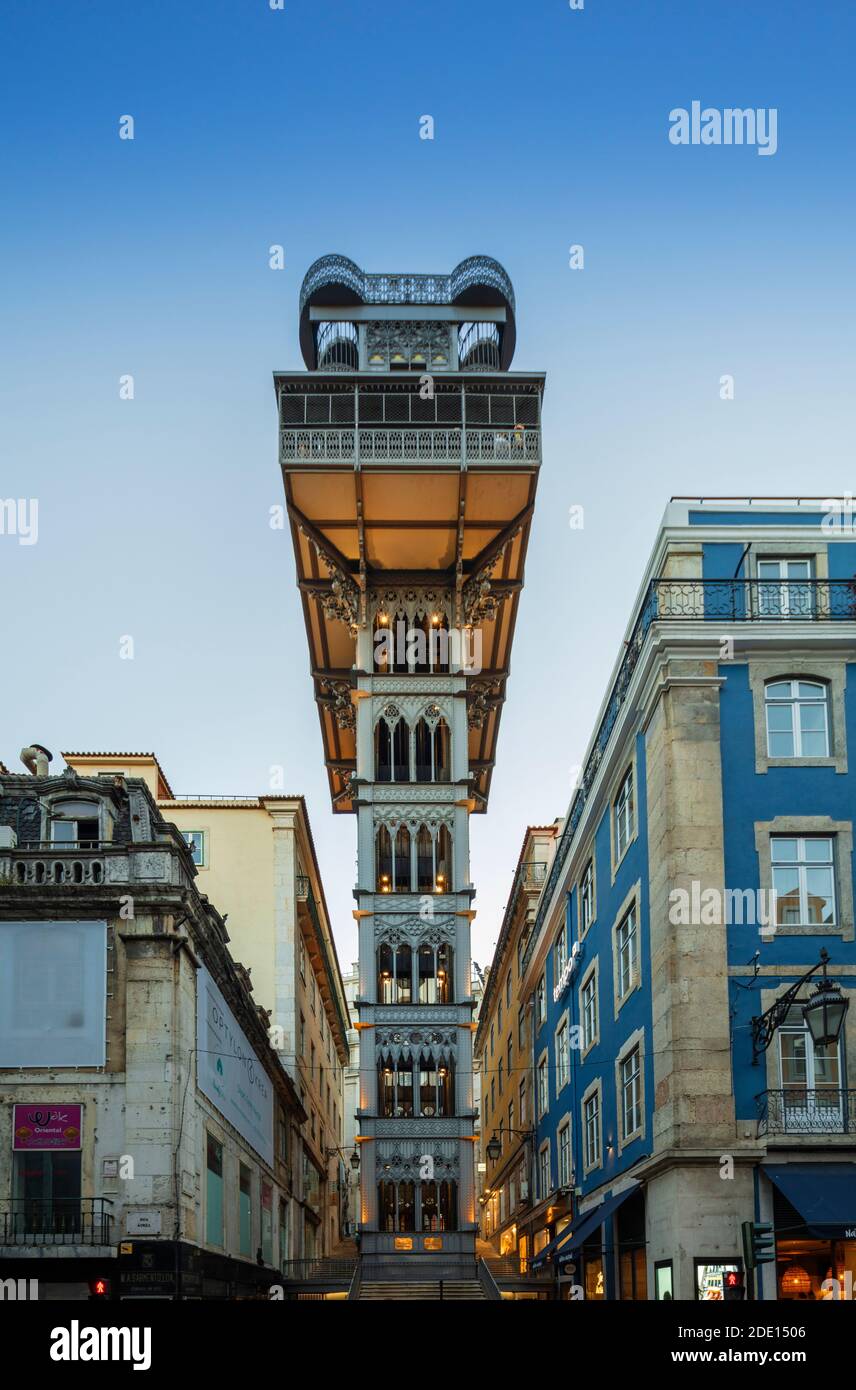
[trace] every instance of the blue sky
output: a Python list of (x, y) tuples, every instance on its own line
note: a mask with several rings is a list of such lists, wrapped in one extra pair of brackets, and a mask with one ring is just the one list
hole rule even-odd
[[(445, 271), (474, 251), (495, 255), (509, 270), (518, 300), (517, 368), (546, 369), (545, 458), (488, 818), (473, 818), (474, 956), (489, 958), (526, 822), (546, 823), (564, 811), (663, 507), (672, 493), (838, 494), (853, 487), (854, 308), (852, 59), (856, 10), (850, 1), (586, 0), (582, 12), (559, 0), (405, 6), (296, 0), (273, 12), (266, 0), (43, 4), (5, 6), (0, 64), (0, 174), (5, 197), (0, 237), (7, 314), (0, 377), (0, 498), (39, 499), (38, 544), (0, 534), (0, 758), (14, 768), (19, 747), (35, 738), (53, 748), (155, 749), (178, 792), (264, 792), (271, 763), (284, 765), (287, 790), (306, 793), (342, 961), (353, 958), (354, 820), (331, 816), (289, 537), (268, 527), (269, 507), (281, 500), (271, 370), (300, 366), (296, 329), (297, 290), (309, 262), (337, 250), (371, 270)], [(668, 141), (669, 111), (691, 105), (777, 108), (778, 152), (765, 159), (752, 147), (676, 147)], [(268, 268), (269, 245), (285, 246), (285, 270)], [(134, 374), (135, 400), (119, 400), (119, 376)], [(585, 270), (568, 268), (569, 245), (584, 245)], [(134, 142), (118, 139), (119, 118), (134, 116)], [(585, 507), (584, 530), (569, 529), (569, 506)], [(435, 140), (419, 140), (421, 115), (434, 116)], [(721, 375), (734, 376), (734, 401), (719, 399)], [(119, 660), (121, 636), (134, 636), (134, 660)]]

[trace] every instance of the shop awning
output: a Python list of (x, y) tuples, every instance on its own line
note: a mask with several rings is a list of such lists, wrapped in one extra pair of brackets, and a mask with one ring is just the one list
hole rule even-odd
[(802, 1217), (818, 1239), (852, 1238), (856, 1233), (856, 1163), (790, 1163), (780, 1165), (762, 1164), (764, 1173)]
[(554, 1254), (559, 1253), (566, 1257), (578, 1250), (585, 1240), (607, 1219), (613, 1214), (628, 1197), (638, 1190), (639, 1184), (633, 1183), (622, 1191), (607, 1198), (596, 1207), (585, 1213), (544, 1248), (532, 1261), (532, 1268), (538, 1267)]

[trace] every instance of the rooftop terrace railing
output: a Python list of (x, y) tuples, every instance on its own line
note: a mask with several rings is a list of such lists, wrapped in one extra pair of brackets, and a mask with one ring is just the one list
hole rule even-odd
[(535, 922), (523, 959), (524, 971), (532, 957), (555, 887), (563, 871), (566, 859), (649, 633), (655, 623), (685, 622), (726, 624), (731, 623), (822, 623), (856, 621), (856, 577), (851, 580), (755, 580), (653, 579), (646, 590), (602, 718), (570, 808), (538, 906)]

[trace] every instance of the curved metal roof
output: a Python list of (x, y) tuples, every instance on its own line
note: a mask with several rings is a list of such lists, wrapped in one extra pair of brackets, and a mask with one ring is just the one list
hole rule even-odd
[(368, 273), (345, 256), (333, 253), (320, 257), (308, 269), (300, 290), (300, 341), (302, 354), (309, 370), (316, 369), (314, 338), (309, 309), (330, 305), (341, 307), (348, 304), (497, 306), (505, 308), (507, 316), (502, 335), (501, 369), (507, 371), (512, 358), (516, 339), (514, 291), (508, 274), (499, 262), (487, 255), (475, 255), (462, 260), (449, 274)]

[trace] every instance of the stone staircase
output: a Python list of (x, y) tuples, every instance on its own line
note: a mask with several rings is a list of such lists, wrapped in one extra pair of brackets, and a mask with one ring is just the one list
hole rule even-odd
[(445, 1280), (426, 1282), (362, 1282), (359, 1292), (359, 1300), (458, 1301), (470, 1300), (477, 1301), (487, 1301), (479, 1280)]

